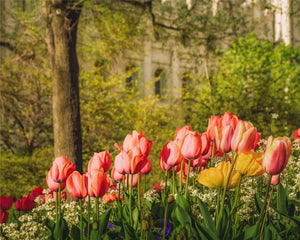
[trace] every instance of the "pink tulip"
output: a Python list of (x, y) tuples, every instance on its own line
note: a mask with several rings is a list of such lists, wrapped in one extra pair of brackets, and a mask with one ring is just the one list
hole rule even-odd
[(68, 178), (66, 183), (67, 189), (71, 196), (75, 198), (84, 198), (87, 196), (88, 192), (87, 190), (88, 186), (88, 178), (85, 174), (81, 175), (78, 171), (74, 171)]
[(94, 170), (93, 173), (94, 174), (88, 175), (88, 195), (92, 197), (101, 197), (108, 191), (110, 184), (110, 182), (108, 176), (105, 174), (103, 169), (99, 169), (101, 170)]
[(215, 139), (215, 129), (214, 131), (215, 126), (220, 127), (222, 123), (222, 118), (221, 118), (218, 116), (211, 116), (208, 123), (207, 132), (208, 136), (211, 141), (214, 141)]
[(13, 198), (10, 196), (1, 196), (0, 199), (0, 209), (2, 210), (6, 210), (10, 209), (13, 203)]
[(67, 179), (70, 174), (74, 171), (76, 167), (75, 164), (70, 162), (66, 157), (62, 156), (61, 157), (57, 157), (53, 163), (52, 167), (51, 176), (54, 182), (66, 182)]
[(180, 128), (177, 128), (176, 130), (174, 139), (179, 148), (181, 147), (184, 137), (191, 131), (192, 131), (192, 130), (191, 126), (184, 126)]
[[(48, 187), (51, 191), (58, 191), (59, 189), (59, 183), (55, 182), (51, 177), (52, 167), (51, 167), (46, 177), (46, 183)], [(63, 190), (65, 188), (66, 184), (67, 183), (63, 182), (61, 184), (61, 190)]]
[(221, 128), (216, 126), (215, 127), (215, 137), (216, 145), (217, 149), (223, 152), (227, 153), (231, 151), (231, 141), (233, 136), (234, 130), (230, 125), (228, 125)]
[(278, 175), (273, 175), (271, 176), (271, 180), (270, 184), (276, 186), (274, 185), (278, 185), (280, 182), (280, 174), (276, 174)]
[(122, 181), (123, 177), (123, 174), (120, 174), (117, 170), (116, 172), (114, 165), (111, 171), (111, 176), (113, 180), (118, 181)]
[(192, 160), (198, 158), (201, 154), (201, 135), (199, 135), (197, 131), (194, 132), (190, 131), (185, 137), (182, 144), (181, 149), (181, 155), (186, 159)]
[(233, 113), (228, 112), (224, 112), (226, 113), (222, 116), (222, 127), (229, 126), (230, 126), (234, 129), (233, 130), (235, 129), (239, 119), (238, 118), (237, 116), (232, 114)]
[[(138, 184), (138, 174), (134, 174), (129, 174), (129, 186), (131, 186), (131, 181), (132, 175), (133, 175), (133, 180), (132, 187), (136, 187)], [(127, 181), (128, 175), (126, 175), (125, 180), (126, 183)], [(141, 176), (140, 174), (140, 182), (141, 180), (142, 174)]]
[(289, 138), (287, 137), (279, 137), (274, 139), (271, 135), (268, 139), (264, 156), (262, 163), (262, 167), (264, 171), (272, 175), (276, 175), (281, 173), (284, 168), (286, 167), (291, 150), (291, 142)]
[(144, 174), (148, 174), (152, 169), (152, 165), (149, 159), (148, 158), (147, 156), (146, 161), (146, 162), (144, 166), (141, 170), (140, 173), (144, 175)]
[(203, 156), (207, 154), (209, 152), (210, 148), (211, 141), (209, 140), (207, 132), (205, 132), (201, 134), (201, 155)]
[(249, 122), (247, 122), (240, 120), (239, 121), (232, 137), (231, 143), (231, 147), (232, 151), (239, 153), (246, 153), (252, 150), (253, 149), (256, 138), (257, 131), (255, 127), (250, 127), (253, 125)]
[(90, 160), (88, 164), (88, 173), (91, 174), (93, 170), (98, 170), (102, 168), (103, 168), (104, 172), (107, 172), (109, 169), (111, 165), (111, 158), (108, 151), (101, 151), (103, 152), (96, 153), (95, 152), (93, 156)]
[(149, 153), (152, 147), (152, 141), (150, 141), (145, 137), (143, 132), (138, 133), (138, 132), (134, 130), (131, 136), (129, 133), (125, 138), (123, 144), (123, 149), (126, 151), (128, 151), (136, 147), (140, 149), (141, 153), (144, 157), (148, 156)]
[(139, 148), (135, 147), (134, 148), (127, 151), (123, 150), (116, 157), (114, 167), (115, 165), (115, 170), (119, 172), (121, 174), (127, 174), (129, 173), (134, 174), (139, 172), (146, 163), (147, 159), (141, 154), (141, 150)]
[(168, 171), (173, 168), (172, 167), (172, 166), (167, 164), (163, 159), (164, 158), (160, 158), (160, 166), (162, 170)]
[(180, 149), (176, 143), (174, 142), (176, 141), (170, 141), (164, 145), (163, 149), (160, 154), (160, 158), (162, 162), (163, 161), (168, 165), (172, 167), (180, 163), (182, 159), (182, 155), (181, 154)]

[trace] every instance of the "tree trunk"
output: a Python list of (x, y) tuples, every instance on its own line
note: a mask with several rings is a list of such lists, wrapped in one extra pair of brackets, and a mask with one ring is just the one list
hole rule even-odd
[(63, 155), (76, 164), (77, 170), (82, 171), (82, 158), (81, 153), (82, 149), (81, 130), (80, 116), (79, 97), (79, 82), (78, 77), (79, 73), (79, 69), (76, 50), (76, 39), (78, 22), (82, 7), (82, 1), (78, 1), (74, 0), (70, 1), (60, 0), (46, 0), (47, 22), (47, 41), (52, 67), (53, 93), (53, 120), (55, 157)]

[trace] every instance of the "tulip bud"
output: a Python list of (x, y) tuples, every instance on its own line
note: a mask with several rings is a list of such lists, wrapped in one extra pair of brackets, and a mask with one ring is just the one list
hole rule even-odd
[(181, 149), (181, 153), (184, 158), (189, 160), (193, 160), (197, 158), (201, 155), (201, 135), (199, 135), (197, 131), (193, 132), (191, 130), (185, 137), (182, 144)]
[(276, 174), (278, 175), (273, 175), (271, 176), (271, 180), (270, 184), (276, 186), (274, 185), (278, 185), (280, 182), (280, 174)]
[(272, 175), (276, 175), (280, 173), (286, 167), (291, 150), (291, 142), (289, 138), (287, 137), (279, 137), (274, 139), (271, 135), (268, 139), (267, 143), (264, 157), (262, 162), (262, 166), (265, 172), (266, 172)]
[(142, 222), (142, 230), (147, 231), (149, 229), (149, 225), (148, 221), (144, 220)]
[(175, 199), (173, 195), (169, 195), (166, 200), (167, 204), (169, 204), (175, 201)]
[(97, 230), (98, 228), (98, 222), (96, 221), (94, 221), (92, 225), (93, 230)]

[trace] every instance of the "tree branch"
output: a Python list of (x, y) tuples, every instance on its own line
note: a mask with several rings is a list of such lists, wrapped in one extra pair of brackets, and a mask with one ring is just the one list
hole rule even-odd
[(35, 58), (35, 54), (33, 50), (31, 48), (32, 52), (30, 53), (26, 52), (19, 49), (12, 43), (8, 41), (1, 40), (0, 42), (0, 46), (8, 48), (10, 50), (21, 57), (24, 60), (31, 60)]

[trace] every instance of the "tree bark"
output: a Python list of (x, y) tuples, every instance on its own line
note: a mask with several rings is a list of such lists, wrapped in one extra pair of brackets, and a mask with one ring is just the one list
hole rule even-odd
[(79, 68), (76, 50), (76, 39), (78, 22), (82, 7), (82, 1), (74, 0), (70, 1), (62, 0), (46, 0), (47, 22), (47, 41), (50, 58), (52, 66), (53, 94), (53, 118), (54, 140), (54, 145), (55, 157), (64, 155), (71, 161), (75, 163), (77, 170), (82, 171), (82, 153), (81, 126), (80, 117), (79, 94)]

